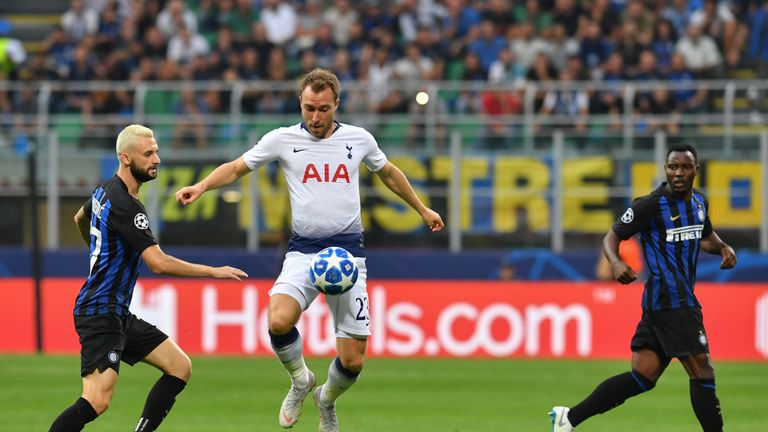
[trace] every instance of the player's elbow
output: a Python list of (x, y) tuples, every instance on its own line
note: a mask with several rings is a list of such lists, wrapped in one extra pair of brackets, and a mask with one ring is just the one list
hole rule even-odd
[(165, 257), (161, 257), (147, 261), (146, 262), (148, 267), (154, 274), (161, 275), (165, 275), (169, 273), (169, 269), (170, 267)]

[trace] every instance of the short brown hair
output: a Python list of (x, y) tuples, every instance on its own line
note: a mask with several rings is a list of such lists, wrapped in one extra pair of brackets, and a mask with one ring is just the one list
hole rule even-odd
[(300, 95), (307, 86), (311, 87), (312, 91), (318, 93), (330, 87), (334, 97), (334, 101), (339, 98), (341, 87), (339, 80), (335, 74), (328, 70), (320, 68), (315, 68), (304, 76), (300, 82), (299, 91)]

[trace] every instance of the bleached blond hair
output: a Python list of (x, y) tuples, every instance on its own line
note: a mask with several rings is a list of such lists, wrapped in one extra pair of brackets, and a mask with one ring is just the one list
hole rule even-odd
[(117, 156), (134, 148), (137, 142), (139, 137), (154, 138), (154, 134), (151, 129), (139, 124), (133, 124), (124, 128), (117, 137), (116, 146), (116, 150)]

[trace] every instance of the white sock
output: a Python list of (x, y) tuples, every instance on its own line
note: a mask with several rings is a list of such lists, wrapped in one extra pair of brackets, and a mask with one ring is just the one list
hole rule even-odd
[(338, 357), (336, 357), (329, 367), (328, 380), (322, 387), (322, 391), (320, 395), (320, 401), (326, 405), (331, 405), (358, 380), (359, 374), (350, 371), (343, 367)]

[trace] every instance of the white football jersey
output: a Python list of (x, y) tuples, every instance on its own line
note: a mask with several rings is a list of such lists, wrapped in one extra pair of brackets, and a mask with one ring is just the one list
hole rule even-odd
[(372, 135), (365, 129), (347, 124), (337, 123), (335, 132), (328, 139), (315, 138), (301, 123), (288, 127), (283, 127), (270, 131), (253, 147), (243, 154), (244, 163), (252, 170), (272, 161), (277, 160), (288, 184), (292, 217), (292, 230), (294, 235), (310, 239), (326, 238), (334, 235), (363, 233), (359, 187), (359, 171), (362, 161), (372, 173), (378, 171), (386, 165), (387, 159)]

